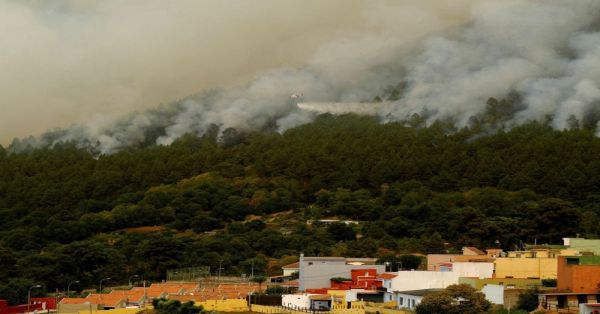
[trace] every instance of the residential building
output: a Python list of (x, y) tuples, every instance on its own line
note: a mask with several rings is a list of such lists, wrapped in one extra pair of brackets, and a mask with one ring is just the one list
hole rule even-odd
[(427, 271), (447, 271), (450, 264), (458, 262), (493, 262), (495, 258), (500, 255), (502, 251), (498, 249), (488, 249), (488, 255), (475, 247), (463, 247), (462, 254), (427, 254)]
[(463, 247), (463, 255), (468, 256), (479, 256), (486, 255), (486, 253), (482, 251), (475, 247), (469, 246), (471, 247)]
[(600, 292), (600, 256), (570, 256), (568, 257), (562, 256), (558, 258), (558, 270), (557, 289), (561, 291), (588, 293)]
[(296, 263), (289, 264), (282, 267), (284, 277), (291, 276), (295, 273), (298, 273), (299, 271), (299, 262), (294, 262)]
[(556, 311), (560, 311), (568, 313), (578, 313), (582, 304), (597, 304), (600, 300), (600, 256), (560, 256), (558, 259), (558, 269), (557, 290), (550, 292), (546, 292), (539, 295), (541, 307), (547, 310)]
[(551, 279), (557, 278), (557, 258), (560, 254), (560, 250), (548, 249), (534, 249), (536, 250), (522, 251), (516, 251), (508, 252), (507, 257), (496, 258), (494, 262), (495, 266), (495, 278), (528, 278)]
[(586, 253), (590, 253), (597, 256), (600, 256), (600, 239), (596, 239), (574, 238), (563, 238), (564, 245), (573, 250), (575, 250), (583, 254)]
[(282, 306), (292, 309), (304, 311), (313, 311), (317, 310), (322, 311), (331, 309), (332, 301), (332, 296), (325, 294), (290, 294), (286, 295), (282, 295)]
[(451, 264), (450, 270), (456, 273), (460, 277), (485, 278), (489, 278), (493, 277), (494, 273), (494, 263), (488, 262), (456, 262)]
[(397, 304), (400, 309), (404, 308), (406, 309), (415, 310), (416, 306), (418, 306), (424, 297), (429, 294), (441, 291), (444, 289), (422, 289), (420, 290), (415, 290), (399, 292), (395, 295)]
[(376, 259), (370, 258), (355, 258), (333, 257), (306, 257), (301, 253), (299, 263), (299, 291), (305, 291), (308, 289), (319, 289), (329, 287), (331, 278), (339, 277), (350, 278), (352, 270), (367, 269), (373, 269), (378, 273), (383, 273), (385, 270), (385, 265), (375, 265)]
[(43, 304), (28, 304), (30, 305), (25, 304), (9, 306), (7, 301), (5, 300), (0, 300), (0, 314), (13, 314), (26, 313), (29, 308), (30, 312), (43, 310), (42, 305)]
[(563, 292), (545, 292), (540, 294), (539, 295), (539, 303), (541, 308), (547, 311), (566, 313), (579, 313), (579, 308), (581, 304), (594, 304), (599, 302), (598, 292), (594, 293), (585, 293)]
[(460, 276), (455, 272), (418, 271), (401, 271), (396, 273), (396, 277), (391, 280), (391, 291), (394, 293), (400, 293), (404, 291), (422, 290), (429, 289), (442, 289), (453, 284), (457, 284)]
[(382, 286), (380, 289), (385, 292), (384, 293), (384, 297), (383, 302), (388, 302), (393, 301), (393, 291), (391, 286), (392, 284), (392, 280), (398, 275), (395, 273), (383, 273), (378, 276), (382, 281)]

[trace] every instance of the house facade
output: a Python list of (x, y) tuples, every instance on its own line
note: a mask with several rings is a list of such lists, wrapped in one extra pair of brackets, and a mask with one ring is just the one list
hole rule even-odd
[(361, 270), (372, 269), (377, 273), (381, 273), (385, 272), (385, 265), (375, 265), (376, 259), (364, 258), (359, 258), (353, 259), (341, 257), (306, 257), (301, 253), (299, 263), (299, 291), (305, 291), (308, 289), (320, 289), (330, 287), (330, 280), (333, 278), (351, 278), (352, 274), (352, 270)]

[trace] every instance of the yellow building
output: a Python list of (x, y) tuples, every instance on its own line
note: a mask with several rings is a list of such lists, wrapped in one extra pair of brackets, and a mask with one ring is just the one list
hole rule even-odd
[(494, 261), (495, 267), (495, 278), (526, 278), (549, 279), (556, 279), (558, 266), (557, 257), (562, 254), (561, 250), (553, 249), (537, 249), (526, 251), (516, 251), (508, 252), (507, 257), (502, 257), (498, 258)]

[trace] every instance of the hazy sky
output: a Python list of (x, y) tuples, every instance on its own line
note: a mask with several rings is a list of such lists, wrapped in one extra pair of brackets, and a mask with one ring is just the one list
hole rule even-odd
[(300, 66), (310, 59), (314, 63), (324, 62), (336, 55), (318, 53), (326, 47), (336, 46), (344, 50), (344, 41), (371, 34), (387, 34), (391, 36), (403, 36), (407, 41), (467, 20), (474, 0), (430, 1), (286, 0), (205, 0), (185, 1), (139, 0), (65, 1), (5, 0), (0, 2), (0, 120), (0, 143), (7, 144), (12, 138), (39, 134), (49, 129), (89, 121), (105, 115), (112, 116), (155, 106), (213, 87), (240, 84), (271, 68)]

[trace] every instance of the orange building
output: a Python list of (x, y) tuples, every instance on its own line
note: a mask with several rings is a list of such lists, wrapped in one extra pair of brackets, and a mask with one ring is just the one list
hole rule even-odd
[(600, 292), (600, 256), (560, 256), (558, 262), (558, 270), (557, 289), (561, 291), (567, 291), (577, 293), (596, 293)]
[(539, 294), (540, 306), (543, 310), (567, 313), (579, 313), (580, 304), (595, 304), (599, 302), (600, 288), (600, 256), (558, 256), (557, 283), (557, 290)]

